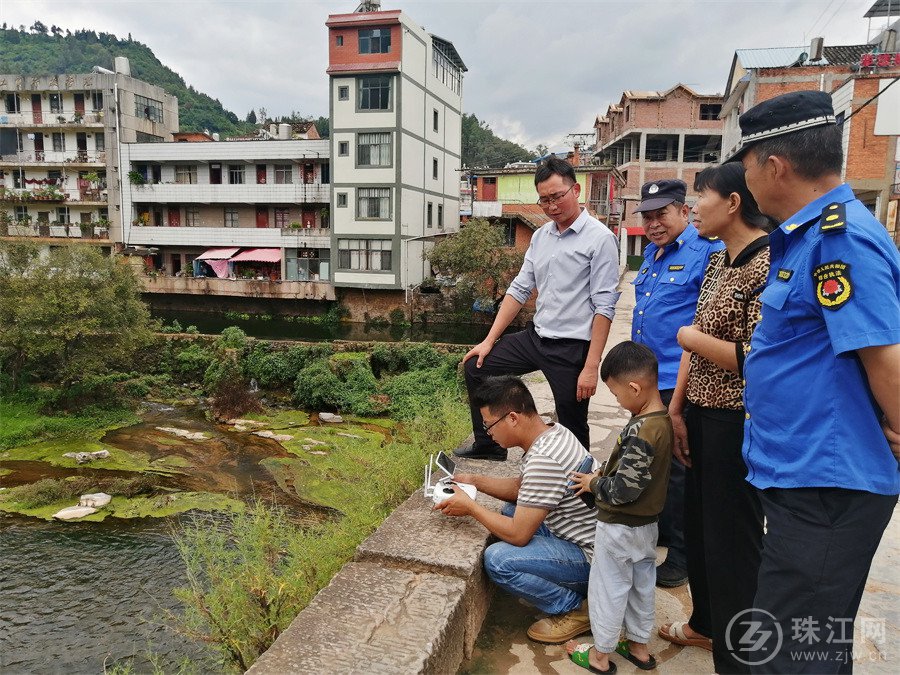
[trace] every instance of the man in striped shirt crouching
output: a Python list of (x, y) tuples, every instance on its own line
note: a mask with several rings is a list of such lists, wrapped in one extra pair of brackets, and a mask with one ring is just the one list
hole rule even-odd
[(590, 631), (586, 597), (593, 549), (596, 509), (588, 506), (569, 488), (569, 474), (594, 470), (594, 462), (572, 432), (559, 424), (545, 424), (538, 414), (532, 395), (519, 377), (505, 375), (489, 378), (473, 393), (473, 402), (481, 411), (484, 431), (502, 448), (519, 447), (525, 448), (520, 477), (499, 478), (475, 474), (455, 474), (457, 482), (473, 484), (481, 492), (508, 502), (499, 513), (485, 508), (456, 487), (454, 496), (434, 508), (450, 516), (472, 516), (501, 540), (485, 549), (484, 564), (490, 580), (511, 594), (524, 599), (548, 615), (528, 628), (528, 636), (537, 642), (560, 643)]

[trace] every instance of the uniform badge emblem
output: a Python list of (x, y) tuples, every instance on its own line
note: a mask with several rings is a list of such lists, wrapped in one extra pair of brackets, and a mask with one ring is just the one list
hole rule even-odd
[(818, 266), (813, 271), (813, 278), (816, 284), (816, 298), (821, 306), (831, 310), (837, 309), (849, 300), (852, 295), (852, 285), (849, 272), (850, 265), (838, 260)]
[(682, 264), (680, 265), (669, 265), (668, 270), (669, 271), (679, 271), (683, 270), (685, 266)]
[(654, 194), (658, 192), (659, 190), (659, 186), (655, 184), (652, 184), (648, 189), (648, 194)]
[(782, 281), (789, 281), (793, 274), (793, 270), (792, 270), (782, 268), (777, 271), (777, 278)]

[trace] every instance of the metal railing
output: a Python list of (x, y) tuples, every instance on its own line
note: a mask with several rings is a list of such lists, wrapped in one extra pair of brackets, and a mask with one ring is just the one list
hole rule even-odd
[(103, 111), (98, 111), (79, 113), (72, 111), (41, 111), (39, 112), (0, 113), (0, 125), (6, 125), (26, 127), (51, 127), (89, 125), (103, 124)]
[(23, 151), (12, 154), (6, 154), (0, 155), (0, 161), (25, 164), (32, 163), (50, 163), (54, 164), (69, 163), (89, 163), (106, 164), (106, 151), (93, 152), (82, 150), (69, 151), (33, 150), (28, 152)]
[(109, 239), (109, 226), (99, 226), (95, 223), (86, 224), (64, 223), (49, 223), (40, 222), (25, 224), (21, 223), (4, 225), (0, 224), (0, 236), (21, 237), (61, 238), (95, 239), (104, 240)]

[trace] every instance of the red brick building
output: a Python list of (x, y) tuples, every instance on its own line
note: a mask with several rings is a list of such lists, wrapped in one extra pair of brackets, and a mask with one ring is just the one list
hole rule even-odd
[(879, 47), (879, 38), (871, 44), (826, 47), (818, 37), (809, 47), (795, 47), (736, 50), (726, 88), (726, 98), (721, 114), (724, 124), (723, 146), (727, 155), (738, 142), (740, 135), (738, 119), (741, 114), (758, 103), (788, 92), (806, 90), (826, 91), (832, 94), (836, 117), (843, 126), (844, 178), (858, 197), (888, 229), (896, 241), (897, 201), (900, 195), (897, 184), (900, 179), (900, 159), (895, 124), (886, 124), (890, 118), (899, 119), (900, 110), (875, 96), (900, 74), (900, 55), (893, 51), (885, 52)]
[(718, 94), (701, 94), (682, 84), (678, 84), (666, 91), (624, 91), (618, 104), (611, 104), (604, 115), (595, 120), (596, 148), (595, 155), (603, 165), (613, 166), (625, 180), (620, 196), (622, 203), (622, 220), (625, 236), (619, 238), (623, 255), (639, 256), (646, 242), (639, 216), (632, 213), (640, 197), (640, 186), (648, 181), (667, 178), (679, 178), (687, 183), (690, 191), (696, 173), (708, 165), (719, 161), (722, 144), (722, 122), (718, 119), (724, 98)]

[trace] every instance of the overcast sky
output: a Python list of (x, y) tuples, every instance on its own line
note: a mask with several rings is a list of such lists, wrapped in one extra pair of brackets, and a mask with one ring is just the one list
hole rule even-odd
[[(862, 17), (874, 0), (630, 0), (595, 0), (588, 2), (481, 0), (382, 0), (383, 9), (401, 9), (428, 31), (453, 41), (469, 70), (464, 79), (464, 110), (488, 122), (498, 134), (532, 148), (540, 142), (554, 147), (565, 143), (568, 132), (591, 132), (595, 116), (620, 98), (623, 89), (664, 90), (680, 81), (704, 93), (723, 92), (734, 49), (806, 45), (814, 36), (823, 35), (826, 45), (862, 44), (868, 41), (868, 20)], [(189, 84), (217, 99), (243, 119), (249, 110), (265, 107), (271, 116), (295, 111), (314, 116), (328, 114), (326, 20), (329, 13), (353, 12), (357, 1), (217, 0), (0, 0), (0, 19), (16, 26), (40, 21), (73, 30), (84, 27), (133, 38), (148, 45), (163, 63), (179, 73)], [(875, 19), (871, 29), (883, 27), (885, 19)]]

